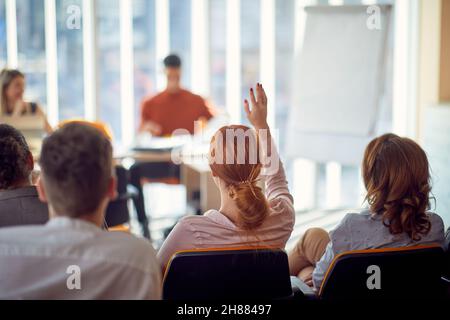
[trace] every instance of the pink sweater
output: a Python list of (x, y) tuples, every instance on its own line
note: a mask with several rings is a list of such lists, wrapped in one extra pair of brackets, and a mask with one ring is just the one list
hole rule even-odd
[(284, 248), (286, 243), (290, 237), (295, 221), (295, 213), (293, 205), (293, 199), (289, 191), (282, 162), (280, 162), (278, 173), (266, 177), (266, 196), (270, 204), (271, 212), (262, 225), (252, 235), (238, 227), (222, 213), (216, 210), (209, 210), (202, 216), (188, 216), (181, 219), (177, 224), (163, 244), (158, 253), (158, 259), (162, 266), (166, 266), (172, 256), (178, 251), (187, 250), (209, 248), (227, 248), (249, 246), (258, 246)]

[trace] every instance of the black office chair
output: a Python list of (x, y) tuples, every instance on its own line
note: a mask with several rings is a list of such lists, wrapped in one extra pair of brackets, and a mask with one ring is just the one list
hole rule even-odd
[(133, 190), (132, 186), (128, 185), (128, 171), (124, 167), (120, 166), (116, 166), (116, 170), (117, 188), (118, 196), (115, 200), (110, 202), (107, 208), (105, 218), (106, 227), (111, 228), (123, 225), (129, 223), (130, 219), (130, 216), (128, 204), (129, 200), (136, 196), (137, 196), (137, 191)]
[[(287, 254), (283, 250), (277, 249), (247, 249), (196, 250), (177, 253), (168, 264), (163, 283), (163, 299), (170, 300), (207, 300), (240, 299), (285, 299), (295, 297), (294, 292), (291, 286)], [(296, 290), (297, 294), (302, 295), (300, 291)]]
[(447, 231), (446, 238), (446, 247), (445, 260), (444, 273), (442, 279), (443, 283), (445, 287), (445, 295), (447, 299), (450, 299), (450, 227)]
[(353, 251), (341, 254), (336, 257), (327, 272), (319, 293), (319, 298), (329, 300), (352, 299), (403, 299), (432, 298), (441, 297), (443, 293), (442, 277), (444, 252), (440, 246), (430, 245), (432, 246), (422, 246), (387, 249), (380, 249)]
[(448, 277), (449, 280), (450, 278), (450, 229), (449, 227), (446, 233), (445, 246), (446, 246), (445, 251), (446, 249), (446, 257), (447, 263), (446, 274)]

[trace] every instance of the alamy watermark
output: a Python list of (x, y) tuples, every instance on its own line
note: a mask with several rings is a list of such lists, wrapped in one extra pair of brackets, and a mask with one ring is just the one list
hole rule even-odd
[(67, 277), (66, 284), (68, 290), (81, 290), (81, 268), (77, 265), (70, 265), (66, 270), (66, 274), (70, 275)]
[(81, 28), (82, 11), (80, 6), (76, 5), (69, 5), (66, 10), (67, 16), (66, 23), (66, 27), (70, 30), (80, 30)]
[(381, 290), (381, 270), (379, 266), (375, 265), (370, 265), (367, 269), (367, 274), (370, 274), (366, 282), (366, 285), (369, 290)]
[(372, 6), (367, 7), (366, 14), (367, 12), (368, 17), (366, 21), (366, 25), (369, 30), (381, 30), (382, 27), (381, 22), (381, 9), (380, 7), (376, 5), (372, 5)]

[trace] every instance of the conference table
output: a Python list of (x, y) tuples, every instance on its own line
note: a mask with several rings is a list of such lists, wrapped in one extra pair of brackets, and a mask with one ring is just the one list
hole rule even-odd
[[(173, 162), (180, 165), (180, 183), (186, 187), (186, 200), (188, 211), (187, 213), (194, 213), (199, 214), (211, 209), (220, 209), (220, 193), (214, 182), (207, 160), (207, 153), (209, 149), (209, 145), (201, 143), (187, 143), (164, 148), (160, 146), (153, 148), (150, 144), (145, 147), (122, 149), (118, 149), (113, 156), (117, 164), (124, 163), (128, 161), (150, 163), (155, 162)], [(171, 138), (167, 138), (169, 143)], [(161, 139), (157, 144), (161, 144)]]

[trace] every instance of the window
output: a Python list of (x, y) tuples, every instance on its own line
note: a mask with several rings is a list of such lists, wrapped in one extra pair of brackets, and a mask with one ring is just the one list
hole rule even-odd
[[(246, 0), (240, 2), (241, 22), (241, 103), (248, 97), (250, 87), (254, 87), (256, 83), (260, 81), (260, 0)], [(241, 109), (241, 122), (248, 125), (248, 121), (245, 114), (243, 106)]]
[(180, 56), (183, 62), (183, 66), (182, 85), (187, 88), (190, 88), (191, 78), (191, 4), (191, 0), (170, 0), (170, 51)]
[(275, 25), (276, 48), (275, 75), (276, 79), (275, 84), (275, 101), (273, 105), (275, 106), (275, 120), (276, 128), (278, 128), (280, 153), (283, 154), (286, 131), (281, 129), (286, 128), (289, 109), (291, 102), (292, 80), (291, 71), (294, 61), (294, 45), (295, 13), (296, 0), (285, 0), (283, 1), (276, 1), (276, 16)]
[(155, 0), (134, 0), (133, 5), (134, 17), (133, 21), (134, 33), (134, 78), (135, 87), (134, 91), (135, 101), (135, 112), (136, 128), (140, 117), (140, 105), (143, 99), (147, 96), (156, 93), (156, 64), (155, 31)]
[(349, 208), (361, 206), (363, 201), (364, 195), (363, 188), (362, 184), (361, 171), (359, 167), (351, 166), (347, 166), (341, 165), (341, 188), (344, 192), (341, 192), (341, 207), (345, 207)]
[(7, 59), (7, 54), (6, 35), (6, 19), (5, 4), (5, 0), (0, 0), (0, 69), (1, 69), (6, 65)]
[(115, 142), (120, 143), (122, 131), (121, 130), (120, 79), (120, 25), (119, 14), (120, 0), (97, 0), (97, 26), (98, 55), (102, 59), (98, 59), (99, 81), (100, 86), (98, 96), (100, 107), (100, 119), (108, 124), (113, 131)]
[(225, 108), (226, 100), (226, 26), (226, 0), (210, 0), (209, 7), (209, 16), (210, 32), (209, 36), (210, 40), (210, 65), (211, 97), (215, 108), (223, 109)]
[(27, 100), (39, 103), (45, 110), (46, 98), (46, 64), (45, 43), (44, 0), (16, 0), (17, 16), (17, 25), (18, 57), (19, 69), (26, 74), (27, 89), (25, 94)]
[(68, 28), (67, 24), (67, 20), (70, 16), (70, 12), (71, 6), (76, 6), (81, 14), (82, 0), (64, 0), (60, 1), (56, 1), (57, 31), (58, 77), (59, 121), (76, 118), (82, 118), (84, 115), (84, 89), (83, 66), (83, 31), (81, 25), (79, 29)]

